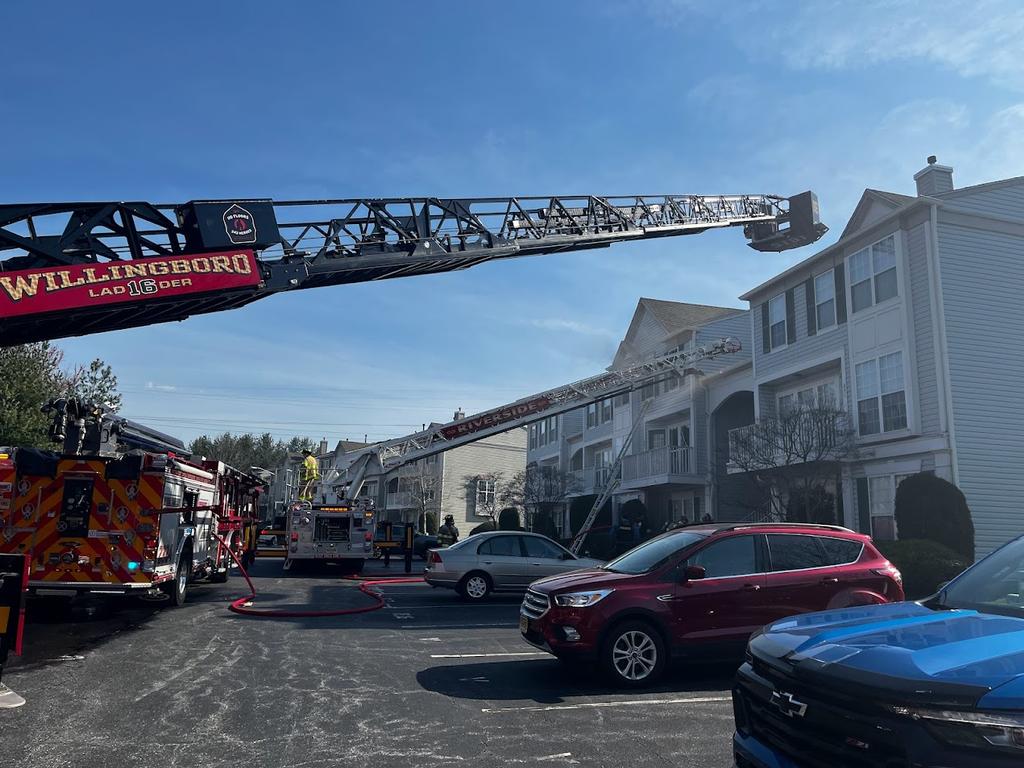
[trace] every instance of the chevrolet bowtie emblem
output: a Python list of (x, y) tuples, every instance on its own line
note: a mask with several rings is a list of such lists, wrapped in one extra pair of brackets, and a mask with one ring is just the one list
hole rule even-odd
[(794, 698), (792, 694), (778, 691), (773, 691), (770, 701), (770, 703), (784, 715), (789, 718), (802, 717), (805, 715), (808, 705)]

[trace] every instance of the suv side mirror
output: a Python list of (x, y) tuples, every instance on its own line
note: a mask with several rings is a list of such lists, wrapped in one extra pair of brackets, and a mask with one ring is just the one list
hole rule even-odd
[(704, 579), (706, 576), (706, 570), (703, 566), (695, 565), (687, 565), (682, 570), (680, 581), (684, 581)]

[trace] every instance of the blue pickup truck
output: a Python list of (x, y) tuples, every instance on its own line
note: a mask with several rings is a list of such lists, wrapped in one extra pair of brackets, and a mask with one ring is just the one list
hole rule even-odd
[(1014, 540), (964, 572), (929, 600), (827, 611), (777, 621), (752, 638), (733, 691), (735, 720), (734, 757), (739, 768), (1021, 768), (1024, 764), (1024, 537)]

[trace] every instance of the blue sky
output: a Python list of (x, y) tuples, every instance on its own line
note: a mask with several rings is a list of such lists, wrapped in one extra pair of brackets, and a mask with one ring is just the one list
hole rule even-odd
[[(492, 3), (379, 1), (372, 3), (5, 3), (0, 18), (11, 34), (1, 50), (0, 141), (5, 149), (0, 200), (144, 199), (162, 203), (209, 197), (477, 196), (522, 194), (656, 194), (817, 191), (834, 241), (865, 186), (912, 194), (912, 177), (930, 153), (954, 167), (957, 186), (1024, 174), (1024, 6), (1017, 2), (797, 2), (780, 11), (778, 3), (651, 0)], [(354, 439), (400, 435), (430, 420), (447, 420), (456, 406), (472, 412), (599, 371), (608, 364), (640, 296), (738, 307), (738, 294), (811, 253), (755, 254), (736, 230), (588, 252), (494, 263), (459, 273), (281, 295), (234, 312), (60, 342), (71, 364), (100, 356), (116, 368), (125, 398), (124, 413), (186, 438), (227, 429)]]

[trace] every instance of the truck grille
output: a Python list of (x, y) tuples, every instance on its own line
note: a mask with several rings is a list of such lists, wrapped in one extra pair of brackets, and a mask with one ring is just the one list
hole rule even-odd
[(531, 619), (538, 619), (546, 613), (549, 607), (549, 601), (546, 595), (530, 590), (525, 595), (521, 608), (521, 613)]
[(872, 718), (843, 706), (835, 706), (818, 695), (810, 696), (803, 690), (794, 692), (798, 701), (807, 706), (803, 715), (788, 717), (777, 707), (754, 691), (741, 684), (734, 689), (734, 707), (737, 725), (741, 732), (749, 733), (766, 745), (808, 768), (906, 768), (909, 764), (898, 734), (898, 725), (880, 714)]

